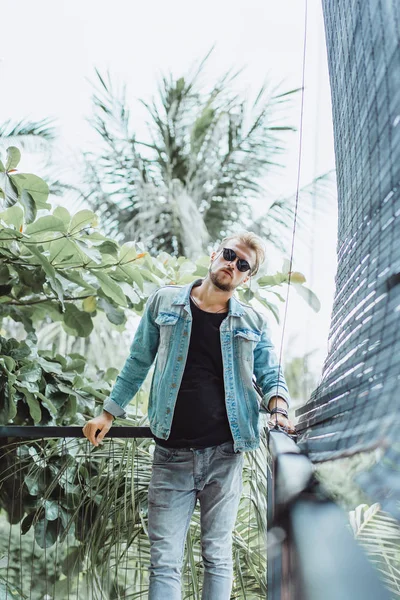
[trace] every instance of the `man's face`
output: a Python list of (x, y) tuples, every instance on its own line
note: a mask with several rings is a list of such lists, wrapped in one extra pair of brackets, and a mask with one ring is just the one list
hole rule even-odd
[(239, 271), (236, 265), (238, 258), (247, 260), (252, 270), (256, 261), (256, 253), (238, 240), (232, 240), (226, 243), (226, 247), (232, 249), (237, 254), (237, 258), (230, 262), (224, 259), (222, 249), (212, 253), (211, 258), (211, 263), (209, 271), (210, 278), (213, 284), (220, 290), (229, 292), (234, 290), (240, 285), (246, 282), (249, 278), (251, 270), (244, 272)]

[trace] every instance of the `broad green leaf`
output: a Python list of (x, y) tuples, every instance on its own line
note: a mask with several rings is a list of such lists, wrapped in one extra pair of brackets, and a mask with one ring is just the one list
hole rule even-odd
[(5, 167), (2, 161), (0, 159), (0, 172), (5, 172)]
[(24, 209), (25, 221), (28, 224), (32, 223), (35, 221), (37, 214), (37, 207), (35, 201), (31, 195), (28, 191), (24, 189), (20, 196), (20, 202)]
[(40, 263), (47, 276), (51, 286), (61, 303), (63, 304), (63, 288), (60, 282), (57, 277), (55, 269), (53, 267), (47, 259), (35, 246), (29, 245), (28, 249), (38, 260)]
[(59, 206), (55, 208), (53, 212), (53, 216), (54, 216), (61, 219), (66, 225), (67, 226), (69, 225), (71, 218), (71, 216), (69, 212), (66, 208), (62, 206)]
[(44, 549), (52, 546), (57, 540), (57, 531), (58, 519), (54, 521), (48, 521), (46, 518), (37, 522), (35, 526), (35, 539), (40, 548)]
[(126, 322), (126, 317), (124, 312), (121, 308), (116, 307), (104, 298), (99, 298), (98, 304), (101, 309), (106, 315), (108, 320), (115, 325), (121, 325)]
[(8, 207), (13, 206), (18, 200), (18, 190), (14, 184), (10, 176), (5, 172), (4, 174), (0, 176), (0, 186), (3, 192), (5, 201), (5, 206)]
[(4, 222), (8, 225), (13, 225), (17, 231), (21, 231), (20, 230), (23, 224), (24, 218), (24, 214), (22, 209), (17, 203), (0, 214), (0, 216)]
[(321, 305), (319, 300), (315, 293), (308, 288), (301, 284), (295, 283), (293, 285), (299, 295), (304, 299), (315, 312), (319, 312)]
[(49, 521), (53, 521), (58, 518), (60, 510), (59, 504), (57, 501), (53, 500), (45, 500), (44, 502), (45, 514), (45, 518)]
[(110, 240), (106, 240), (96, 247), (102, 254), (106, 254), (110, 255), (114, 257), (118, 256), (118, 251), (119, 247), (117, 243)]
[(76, 239), (75, 242), (77, 246), (83, 255), (83, 260), (85, 263), (87, 262), (86, 257), (87, 258), (99, 265), (102, 261), (102, 256), (99, 250), (96, 248), (89, 247), (86, 243), (81, 240)]
[(32, 197), (36, 205), (37, 209), (48, 209), (52, 207), (47, 202), (49, 194), (49, 188), (46, 182), (38, 176), (31, 174), (20, 173), (15, 175), (10, 175), (10, 178), (18, 190), (20, 196), (23, 190), (26, 190)]
[(7, 149), (6, 156), (7, 156), (6, 160), (5, 171), (9, 171), (16, 168), (18, 165), (20, 161), (21, 157), (21, 153), (19, 149), (16, 147), (12, 146), (8, 148)]
[(51, 401), (51, 400), (41, 393), (37, 391), (36, 395), (41, 399), (42, 403), (43, 406), (48, 409), (51, 415), (55, 417), (58, 413), (58, 411), (54, 404)]
[(30, 235), (46, 232), (59, 232), (66, 233), (67, 229), (66, 224), (59, 218), (52, 215), (49, 215), (41, 217), (36, 221), (28, 225), (25, 232)]
[(302, 284), (306, 282), (306, 278), (305, 277), (302, 273), (298, 272), (291, 272), (290, 275), (290, 280), (291, 284), (297, 283), (298, 284)]
[(117, 277), (123, 279), (125, 282), (127, 278), (131, 282), (135, 282), (142, 291), (143, 289), (143, 278), (140, 271), (138, 267), (128, 264), (123, 265), (119, 266), (115, 269), (115, 273)]
[(79, 266), (81, 262), (79, 253), (77, 249), (72, 240), (65, 237), (61, 237), (52, 241), (49, 245), (49, 259), (51, 263), (74, 262), (75, 259)]
[[(97, 288), (88, 281), (75, 270), (71, 269), (72, 270), (63, 270), (62, 274), (62, 278), (64, 278), (72, 282), (86, 290), (90, 293), (95, 294), (97, 293)], [(83, 274), (87, 277), (89, 275), (86, 273)]]
[(137, 256), (136, 246), (134, 242), (128, 242), (124, 244), (121, 247), (119, 255), (119, 262), (120, 264), (124, 263), (125, 264), (130, 263), (135, 260), (136, 260)]
[(33, 420), (35, 425), (41, 421), (42, 417), (41, 409), (40, 404), (36, 397), (32, 393), (27, 390), (23, 391), (25, 396), (29, 409), (30, 414)]
[(100, 272), (92, 272), (97, 278), (101, 285), (101, 288), (106, 295), (120, 305), (126, 307), (127, 303), (125, 295), (117, 283), (108, 275), (99, 271)]
[(96, 311), (97, 305), (96, 297), (92, 296), (89, 297), (84, 299), (82, 305), (83, 303), (83, 309), (85, 312), (92, 313)]
[(276, 273), (276, 274), (272, 276), (268, 276), (268, 275), (260, 277), (257, 281), (258, 285), (261, 287), (279, 285), (287, 281), (288, 277), (288, 275), (284, 273)]
[(16, 362), (12, 357), (8, 356), (1, 355), (0, 358), (0, 365), (4, 365), (6, 369), (10, 372), (13, 372), (15, 368), (16, 364)]
[(76, 335), (80, 337), (87, 337), (92, 332), (93, 328), (93, 324), (92, 320), (90, 316), (87, 312), (79, 310), (74, 304), (68, 303), (65, 308), (64, 320), (63, 324), (66, 331), (72, 335)]
[(30, 363), (21, 367), (16, 373), (17, 377), (21, 383), (30, 382), (37, 382), (41, 378), (42, 372), (40, 365), (35, 362), (30, 362)]
[(93, 212), (89, 210), (84, 209), (73, 215), (69, 228), (69, 233), (76, 233), (87, 226), (96, 227), (97, 225), (97, 215)]

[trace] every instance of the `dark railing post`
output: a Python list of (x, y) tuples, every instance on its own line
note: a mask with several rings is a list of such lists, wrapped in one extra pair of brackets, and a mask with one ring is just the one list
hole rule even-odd
[(351, 534), (344, 512), (328, 498), (322, 487), (314, 477), (312, 464), (306, 456), (302, 454), (293, 440), (280, 430), (271, 430), (268, 435), (268, 530), (273, 540), (268, 545), (267, 568), (268, 600), (390, 600), (389, 593), (380, 581), (376, 572)]

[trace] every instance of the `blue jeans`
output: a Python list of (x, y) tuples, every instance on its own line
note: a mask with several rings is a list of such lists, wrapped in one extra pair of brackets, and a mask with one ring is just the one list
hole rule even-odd
[(152, 475), (149, 488), (148, 511), (148, 530), (151, 548), (149, 600), (181, 600), (181, 570), (186, 536), (197, 499), (200, 503), (202, 556), (204, 565), (203, 600), (229, 600), (231, 592), (233, 571), (232, 550), (232, 534), (237, 514), (242, 488), (243, 453), (234, 453), (232, 441), (220, 445), (203, 449), (170, 449), (156, 445), (154, 456)]

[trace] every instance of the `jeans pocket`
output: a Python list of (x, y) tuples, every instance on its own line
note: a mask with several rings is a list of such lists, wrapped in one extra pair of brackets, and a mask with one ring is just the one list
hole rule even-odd
[(156, 444), (154, 452), (153, 463), (156, 464), (163, 464), (167, 463), (172, 459), (174, 455), (174, 451), (168, 448)]
[(233, 442), (228, 441), (224, 443), (217, 446), (217, 452), (223, 456), (230, 457), (237, 457), (241, 456), (242, 452), (235, 452)]

